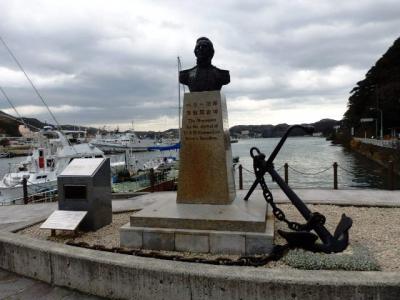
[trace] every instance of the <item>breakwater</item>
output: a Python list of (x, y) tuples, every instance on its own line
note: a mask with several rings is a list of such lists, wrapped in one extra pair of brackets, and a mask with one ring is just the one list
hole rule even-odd
[(392, 172), (400, 176), (400, 150), (395, 148), (382, 147), (380, 146), (368, 143), (365, 143), (361, 140), (355, 139), (353, 138), (350, 142), (350, 148), (354, 151), (374, 161), (380, 165), (388, 169), (388, 172)]

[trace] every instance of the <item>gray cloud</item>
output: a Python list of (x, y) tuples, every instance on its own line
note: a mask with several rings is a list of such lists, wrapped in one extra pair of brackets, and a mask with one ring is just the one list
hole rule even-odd
[[(100, 124), (121, 124), (136, 120), (138, 124), (143, 121), (177, 117), (177, 83), (176, 56), (181, 55), (184, 69), (194, 65), (193, 47), (196, 38), (205, 34), (213, 40), (216, 52), (213, 64), (231, 71), (232, 83), (223, 89), (230, 99), (270, 100), (272, 110), (280, 110), (287, 106), (296, 107), (301, 115), (300, 98), (303, 104), (337, 108), (341, 105), (345, 111), (348, 93), (355, 84), (397, 38), (400, 21), (397, 14), (400, 4), (396, 1), (354, 1), (303, 1), (299, 2), (267, 1), (203, 1), (196, 3), (176, 1), (136, 2), (122, 1), (99, 1), (96, 6), (74, 1), (38, 1), (34, 2), (18, 1), (0, 3), (0, 34), (8, 43), (52, 107), (71, 106), (75, 109), (58, 110), (57, 116), (63, 123)], [(17, 106), (41, 105), (26, 82), (16, 75), (18, 70), (5, 50), (0, 45), (0, 85), (4, 87)], [(276, 119), (280, 122), (292, 123), (282, 115)], [(36, 112), (36, 116), (50, 120), (45, 114)], [(7, 108), (7, 104), (0, 100), (0, 109)], [(326, 117), (327, 112), (321, 110), (321, 117)], [(256, 111), (253, 120), (258, 123)]]

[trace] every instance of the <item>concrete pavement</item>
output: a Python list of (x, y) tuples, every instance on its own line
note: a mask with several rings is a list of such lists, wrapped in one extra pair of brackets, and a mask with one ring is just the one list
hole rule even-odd
[(0, 269), (0, 300), (30, 300), (34, 299), (41, 300), (96, 300), (106, 299), (95, 296), (87, 295), (70, 289), (53, 286), (42, 282), (24, 277), (4, 270)]

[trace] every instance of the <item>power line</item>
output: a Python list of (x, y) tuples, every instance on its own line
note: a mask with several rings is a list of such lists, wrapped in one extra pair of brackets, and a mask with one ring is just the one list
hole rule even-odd
[(37, 95), (44, 105), (55, 122), (60, 133), (66, 138), (68, 145), (70, 145), (75, 152), (77, 153), (77, 151), (73, 145), (71, 143), (67, 137), (63, 134), (62, 129), (59, 123), (52, 112), (42, 96), (39, 92), (26, 72), (16, 57), (6, 43), (0, 35), (0, 40), (3, 44), (8, 52), (20, 69), (24, 74), (26, 78)]
[(51, 111), (44, 99), (36, 88), (28, 75), (25, 71), (21, 64), (20, 64), (18, 60), (11, 50), (7, 45), (1, 36), (0, 35), (0, 39), (3, 44), (8, 52), (20, 69), (24, 74), (28, 81), (39, 98), (45, 106), (47, 109), (49, 113), (57, 125), (58, 128), (61, 129), (59, 122), (57, 120), (54, 115)]
[(20, 118), (22, 123), (26, 126), (27, 126), (27, 125), (20, 114), (19, 113), (16, 108), (11, 101), (7, 95), (2, 87), (0, 85), (0, 90), (3, 95), (14, 111), (19, 118)]
[(7, 118), (11, 120), (13, 120), (22, 124), (26, 126), (28, 126), (32, 128), (40, 131), (40, 128), (38, 128), (30, 124), (26, 123), (25, 123), (21, 120), (17, 118), (11, 116), (7, 114), (3, 114), (5, 115), (0, 115), (0, 118), (3, 117)]

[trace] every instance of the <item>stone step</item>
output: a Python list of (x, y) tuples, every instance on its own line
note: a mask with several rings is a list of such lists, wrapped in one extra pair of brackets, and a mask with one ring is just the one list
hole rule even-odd
[(157, 250), (176, 251), (222, 254), (231, 254), (248, 255), (269, 253), (272, 249), (273, 245), (274, 227), (274, 218), (270, 208), (267, 215), (265, 230), (261, 232), (232, 231), (212, 230), (201, 230), (139, 227), (132, 227), (130, 223), (125, 224), (120, 230), (120, 247)]

